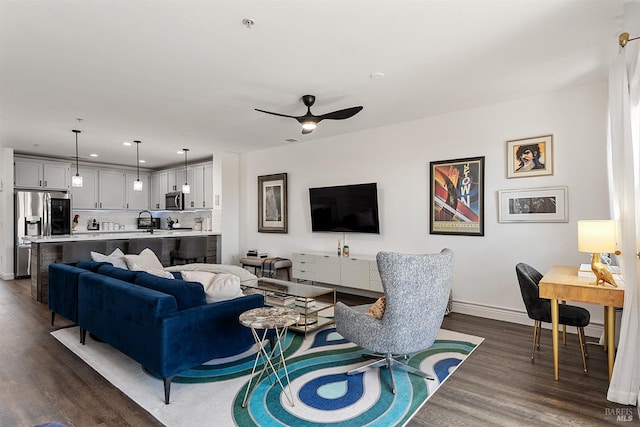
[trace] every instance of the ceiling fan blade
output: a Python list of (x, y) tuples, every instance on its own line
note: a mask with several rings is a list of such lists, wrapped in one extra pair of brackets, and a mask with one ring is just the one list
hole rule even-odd
[(297, 119), (297, 117), (295, 116), (288, 115), (279, 113), (271, 112), (255, 108), (257, 109), (254, 110), (261, 112), (273, 115), (284, 117)]
[(350, 118), (359, 112), (364, 108), (361, 106), (356, 106), (358, 107), (353, 107), (345, 109), (332, 112), (318, 116), (317, 115), (318, 121), (326, 119), (340, 120)]

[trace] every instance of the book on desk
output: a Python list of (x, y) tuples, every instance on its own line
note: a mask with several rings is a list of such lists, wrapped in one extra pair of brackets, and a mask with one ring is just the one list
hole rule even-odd
[[(589, 278), (595, 280), (595, 275), (592, 270), (590, 264), (580, 264), (578, 271), (578, 277)], [(616, 281), (622, 280), (622, 277), (619, 266), (607, 266), (607, 268), (611, 273), (613, 277)]]

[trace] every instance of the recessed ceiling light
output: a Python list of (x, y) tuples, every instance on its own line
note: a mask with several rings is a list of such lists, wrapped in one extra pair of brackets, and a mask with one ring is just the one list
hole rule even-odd
[(126, 141), (122, 143), (122, 145), (127, 146), (131, 146), (132, 144), (133, 143), (129, 142)]
[(141, 159), (140, 158), (139, 163), (146, 163), (146, 160)]
[(93, 158), (100, 156), (97, 154), (93, 153), (88, 155), (91, 157), (95, 157)]
[(370, 78), (375, 80), (384, 78), (385, 76), (386, 75), (382, 72), (375, 72), (370, 75)]
[(180, 150), (176, 152), (179, 156), (180, 155), (184, 154), (184, 151)]

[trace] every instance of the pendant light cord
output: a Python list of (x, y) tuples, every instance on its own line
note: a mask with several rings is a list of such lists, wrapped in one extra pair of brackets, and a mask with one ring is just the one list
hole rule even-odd
[(141, 141), (137, 140), (133, 142), (136, 143), (136, 157), (137, 177), (137, 181), (140, 181), (139, 176), (139, 143), (140, 145)]
[(189, 184), (188, 183), (187, 176), (187, 154), (189, 150), (190, 149), (183, 148), (183, 149), (185, 156), (185, 185)]
[(78, 134), (82, 132), (79, 130), (71, 130), (75, 133), (75, 137), (76, 165), (76, 176), (79, 176), (79, 166), (78, 147)]

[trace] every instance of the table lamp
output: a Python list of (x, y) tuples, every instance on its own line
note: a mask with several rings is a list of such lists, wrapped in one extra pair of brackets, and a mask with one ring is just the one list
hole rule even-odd
[(617, 285), (606, 265), (600, 261), (600, 253), (616, 253), (615, 230), (615, 223), (611, 220), (583, 220), (578, 222), (578, 251), (583, 252), (592, 253), (591, 268), (596, 277), (596, 285), (608, 283), (617, 288)]

